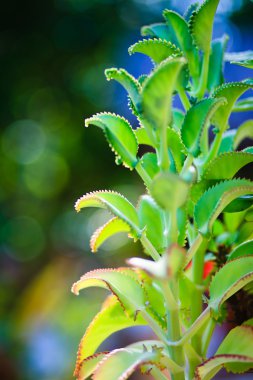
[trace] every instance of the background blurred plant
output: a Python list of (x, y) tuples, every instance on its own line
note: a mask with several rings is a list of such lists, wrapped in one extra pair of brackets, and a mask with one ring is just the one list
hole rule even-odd
[[(95, 130), (84, 136), (82, 128), (83, 116), (105, 108), (117, 110), (134, 122), (124, 101), (124, 93), (117, 85), (105, 83), (102, 70), (111, 65), (124, 66), (136, 76), (152, 67), (150, 62), (138, 56), (128, 59), (127, 47), (138, 38), (140, 25), (155, 22), (162, 9), (171, 6), (175, 9), (179, 2), (159, 1), (59, 1), (40, 3), (3, 2), (0, 40), (1, 44), (2, 89), (0, 94), (3, 106), (1, 120), (1, 182), (0, 197), (1, 203), (0, 226), (1, 250), (0, 262), (1, 268), (1, 371), (5, 371), (1, 378), (28, 379), (38, 376), (47, 379), (69, 378), (74, 356), (73, 348), (84, 329), (82, 323), (87, 323), (90, 318), (83, 309), (83, 300), (72, 299), (65, 282), (71, 283), (82, 270), (107, 265), (109, 256), (90, 257), (82, 252), (84, 247), (88, 252), (88, 235), (106, 218), (101, 212), (90, 219), (87, 213), (77, 218), (72, 209), (73, 200), (79, 195), (79, 189), (85, 192), (100, 186), (113, 187), (135, 201), (142, 189), (138, 190), (137, 179), (113, 165), (113, 158), (108, 152), (102, 136)], [(229, 50), (249, 50), (252, 33), (252, 5), (249, 1), (225, 2), (217, 23), (217, 33), (226, 32), (233, 36), (229, 43)], [(243, 72), (234, 66), (233, 71), (226, 71), (227, 80), (239, 80), (248, 75), (245, 68)], [(44, 295), (45, 284), (50, 283), (55, 274), (64, 281), (64, 286), (51, 289)], [(126, 245), (121, 250), (121, 258), (114, 256), (115, 266), (122, 264), (129, 251)], [(106, 247), (110, 254), (115, 253), (121, 241), (115, 240)], [(236, 127), (243, 119), (239, 113), (232, 119), (232, 126)], [(95, 314), (102, 296), (99, 292), (97, 300), (93, 298)], [(128, 185), (134, 181), (137, 190), (134, 194)], [(138, 246), (131, 247), (131, 254), (137, 254)], [(190, 2), (180, 2), (184, 8)], [(93, 153), (95, 149), (100, 152), (96, 157)], [(66, 368), (62, 363), (69, 358)]]

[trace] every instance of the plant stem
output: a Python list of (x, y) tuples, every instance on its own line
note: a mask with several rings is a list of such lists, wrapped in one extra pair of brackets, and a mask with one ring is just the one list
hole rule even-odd
[(212, 319), (211, 319), (208, 324), (205, 330), (202, 341), (202, 349), (203, 357), (205, 357), (207, 353), (208, 348), (214, 331), (214, 329), (216, 325), (215, 321)]
[(144, 248), (153, 259), (154, 261), (158, 261), (160, 259), (160, 255), (159, 254), (155, 248), (152, 244), (147, 238), (145, 234), (146, 233), (143, 233), (140, 239), (141, 242)]
[(186, 159), (185, 159), (183, 167), (180, 174), (182, 176), (184, 175), (192, 164), (194, 157), (190, 154), (189, 153)]
[(207, 158), (205, 162), (203, 170), (206, 167), (207, 163), (211, 161), (214, 157), (215, 158), (219, 150), (222, 139), (222, 137), (223, 133), (220, 131), (218, 131), (213, 142)]
[(169, 212), (169, 242), (170, 244), (177, 243), (178, 235), (177, 217), (177, 210), (178, 209), (174, 208)]
[(186, 111), (191, 107), (191, 104), (188, 98), (184, 89), (183, 89), (180, 85), (177, 89), (179, 97), (180, 97), (181, 102), (184, 107)]
[(150, 177), (147, 172), (143, 167), (140, 161), (139, 161), (135, 167), (136, 170), (139, 175), (142, 179), (148, 189), (150, 188), (151, 182), (152, 182)]
[(185, 266), (186, 268), (187, 266), (190, 262), (198, 250), (202, 243), (205, 238), (199, 233), (189, 249), (187, 254)]
[[(202, 297), (203, 291), (202, 287), (203, 283), (203, 279), (204, 261), (205, 253), (207, 246), (208, 242), (205, 238), (200, 246), (197, 253), (193, 258), (192, 278), (195, 285), (195, 289), (193, 292), (192, 297), (191, 318), (192, 324), (196, 320), (201, 313), (203, 309), (203, 304)], [(192, 338), (192, 344), (197, 353), (202, 354), (201, 351), (202, 348), (201, 343), (201, 336), (198, 334)]]
[(202, 67), (199, 85), (196, 95), (196, 96), (198, 99), (199, 100), (203, 98), (206, 90), (208, 77), (209, 66), (210, 48), (205, 52), (203, 58)]

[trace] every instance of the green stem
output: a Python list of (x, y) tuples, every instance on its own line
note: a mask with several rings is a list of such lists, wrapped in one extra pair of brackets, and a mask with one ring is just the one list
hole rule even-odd
[(205, 238), (200, 234), (198, 234), (198, 235), (192, 244), (187, 253), (186, 261), (185, 266), (186, 268), (187, 266), (195, 255), (202, 243)]
[(206, 166), (208, 162), (209, 163), (213, 158), (215, 158), (218, 153), (222, 140), (222, 135), (224, 134), (220, 131), (218, 131), (213, 142), (210, 150), (206, 160), (204, 164), (203, 170)]
[(204, 128), (200, 141), (200, 144), (202, 153), (206, 156), (208, 154), (209, 148), (209, 130), (210, 124)]
[(143, 233), (140, 239), (141, 242), (144, 248), (153, 259), (154, 261), (158, 261), (160, 259), (160, 255), (159, 254), (155, 248), (152, 244), (147, 238), (145, 234), (146, 233)]
[(186, 159), (185, 159), (183, 167), (180, 174), (182, 177), (185, 174), (192, 164), (194, 157), (190, 154), (189, 153)]
[(139, 175), (142, 179), (148, 189), (149, 189), (152, 181), (146, 170), (144, 169), (140, 161), (138, 161), (137, 166), (136, 164), (135, 169)]
[(181, 102), (184, 107), (186, 111), (190, 109), (191, 108), (191, 104), (184, 89), (181, 86), (177, 88), (178, 94), (180, 98)]
[(140, 312), (143, 317), (146, 321), (147, 323), (160, 340), (166, 345), (167, 343), (167, 338), (165, 334), (160, 326), (152, 316), (145, 310), (141, 310)]
[(174, 208), (170, 211), (169, 216), (169, 242), (170, 244), (177, 243), (178, 238), (178, 234), (177, 217), (177, 210), (178, 209)]
[(159, 368), (155, 367), (153, 367), (151, 373), (154, 378), (154, 379), (159, 380), (168, 380), (168, 379)]
[[(165, 282), (164, 280), (162, 284), (163, 292), (167, 309), (170, 310), (178, 310), (179, 308), (179, 306), (173, 294), (169, 284), (168, 285), (167, 279)], [(168, 325), (169, 327), (169, 324)]]
[(205, 52), (203, 58), (202, 67), (199, 85), (196, 96), (198, 99), (199, 100), (203, 98), (206, 90), (208, 77), (209, 65), (210, 49), (207, 49), (209, 50)]
[(205, 330), (202, 340), (202, 349), (203, 357), (205, 357), (207, 353), (207, 351), (209, 347), (210, 341), (212, 337), (214, 330), (214, 329), (216, 325), (215, 321), (212, 319), (211, 319), (208, 324)]

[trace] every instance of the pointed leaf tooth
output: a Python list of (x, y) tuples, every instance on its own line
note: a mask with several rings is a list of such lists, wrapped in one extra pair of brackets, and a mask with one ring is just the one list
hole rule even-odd
[(188, 8), (186, 10), (184, 14), (184, 19), (188, 22), (190, 19), (194, 11), (195, 12), (199, 6), (199, 2), (195, 2), (195, 3), (190, 4)]
[(117, 217), (114, 217), (102, 226), (97, 229), (93, 234), (91, 238), (90, 243), (91, 250), (93, 253), (97, 252), (98, 248), (109, 238), (114, 235), (118, 233), (125, 232), (129, 232), (131, 231), (131, 227), (125, 222)]
[(98, 364), (109, 352), (107, 351), (103, 352), (100, 352), (90, 356), (86, 358), (81, 362), (79, 367), (77, 371), (76, 371), (74, 375), (76, 376), (78, 380), (84, 380), (90, 377), (94, 371)]

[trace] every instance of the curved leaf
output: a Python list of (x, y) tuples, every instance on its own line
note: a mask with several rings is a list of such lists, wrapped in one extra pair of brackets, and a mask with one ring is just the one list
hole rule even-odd
[(179, 58), (168, 59), (160, 64), (145, 81), (142, 94), (142, 106), (144, 127), (149, 129), (151, 133), (157, 130), (163, 130), (171, 123), (171, 108), (172, 96), (176, 86), (178, 76), (185, 63), (184, 59), (179, 57)]
[(111, 68), (105, 70), (105, 74), (108, 81), (113, 79), (120, 83), (125, 89), (128, 93), (137, 111), (138, 110), (139, 110), (140, 97), (141, 87), (140, 83), (131, 75), (125, 70), (123, 69)]
[(105, 302), (100, 312), (95, 316), (90, 324), (87, 329), (80, 343), (77, 355), (77, 359), (75, 371), (75, 375), (81, 378), (81, 373), (85, 372), (87, 366), (85, 363), (85, 368), (83, 368), (84, 360), (94, 354), (97, 349), (101, 344), (104, 341), (111, 335), (115, 332), (133, 326), (146, 325), (146, 322), (142, 319), (140, 315), (138, 314), (136, 319), (130, 318), (126, 315), (120, 303), (115, 296), (109, 296)]
[(173, 117), (173, 127), (176, 131), (180, 131), (183, 123), (184, 117), (184, 113), (179, 109), (175, 108), (174, 107), (172, 111)]
[(222, 342), (217, 351), (215, 355), (197, 367), (196, 372), (196, 379), (201, 380), (208, 380), (214, 377), (217, 372), (224, 366), (228, 371), (232, 371), (234, 373), (241, 373), (246, 371), (253, 367), (253, 331), (252, 327), (248, 326), (238, 326), (230, 331)]
[(234, 137), (236, 133), (236, 130), (234, 129), (232, 130), (228, 130), (223, 133), (222, 138), (222, 139), (218, 153), (219, 154), (220, 154), (233, 151), (233, 145)]
[(253, 59), (247, 59), (249, 60), (239, 61), (232, 61), (229, 63), (239, 65), (244, 67), (246, 68), (253, 69)]
[(195, 207), (194, 212), (195, 219), (199, 232), (205, 236), (209, 236), (211, 233), (213, 224), (219, 215), (226, 207), (230, 203), (237, 198), (241, 196), (249, 194), (253, 194), (253, 183), (247, 180), (235, 179), (222, 182), (207, 190), (201, 197), (198, 201)]
[(246, 241), (236, 247), (229, 255), (227, 259), (228, 261), (233, 260), (237, 258), (249, 255), (253, 255), (253, 240), (248, 240), (250, 241)]
[(118, 299), (124, 308), (128, 311), (134, 312), (145, 308), (145, 296), (144, 291), (139, 281), (137, 274), (132, 270), (128, 268), (120, 268), (116, 269), (105, 269), (95, 270), (87, 273), (80, 278), (80, 280), (73, 284), (72, 288), (72, 292), (78, 296), (80, 290), (90, 287), (99, 287), (107, 289), (113, 293)]
[(218, 156), (209, 162), (204, 173), (203, 174), (202, 178), (206, 180), (215, 180), (230, 179), (234, 177), (234, 176), (241, 168), (250, 163), (253, 162), (253, 154), (248, 153), (244, 152), (232, 152), (228, 153), (225, 153)]
[(95, 371), (93, 377), (94, 380), (103, 380), (107, 379), (114, 380), (124, 380), (128, 379), (131, 375), (140, 365), (147, 364), (153, 364), (158, 363), (161, 355), (159, 350), (148, 351), (144, 349), (140, 350), (132, 348), (128, 348), (124, 349), (117, 349), (108, 354), (104, 359), (98, 366)]
[(155, 175), (159, 172), (159, 168), (157, 160), (157, 155), (154, 153), (145, 153), (140, 160), (140, 162), (142, 166), (146, 171), (150, 178), (153, 179)]
[(238, 101), (236, 103), (233, 108), (232, 112), (241, 112), (252, 111), (253, 109), (253, 97), (248, 97), (250, 98), (245, 98)]
[(94, 253), (97, 252), (98, 248), (109, 238), (114, 235), (118, 233), (125, 232), (130, 232), (131, 230), (130, 226), (122, 220), (116, 217), (115, 217), (111, 219), (101, 227), (96, 230), (92, 236), (90, 242), (91, 251)]
[(221, 268), (214, 276), (210, 285), (210, 296), (209, 305), (213, 311), (215, 317), (218, 315), (220, 306), (230, 297), (245, 286), (247, 284), (253, 280), (253, 256), (249, 256), (245, 257), (241, 257), (235, 260), (230, 261)]
[(208, 123), (210, 119), (214, 114), (218, 112), (220, 107), (223, 111), (226, 100), (225, 98), (212, 99), (214, 98), (209, 98), (201, 101), (195, 105), (190, 108), (185, 116), (181, 131), (182, 137), (183, 142), (190, 153), (196, 157), (200, 152), (200, 139), (204, 129), (208, 127)]
[(138, 42), (128, 48), (129, 54), (138, 53), (140, 53), (148, 56), (156, 63), (161, 63), (161, 62), (169, 57), (182, 55), (182, 53), (180, 49), (170, 42), (160, 39), (147, 39)]
[(159, 206), (169, 211), (175, 210), (183, 205), (186, 201), (188, 194), (189, 185), (177, 175), (172, 173), (159, 173), (154, 179), (151, 186), (151, 194)]
[(162, 13), (167, 23), (173, 30), (176, 38), (181, 49), (184, 53), (188, 61), (189, 68), (190, 72), (193, 77), (197, 77), (199, 74), (199, 60), (198, 53), (193, 43), (192, 36), (189, 29), (188, 25), (184, 18), (176, 12), (170, 10), (166, 10)]
[(95, 354), (84, 359), (80, 365), (80, 366), (77, 372), (73, 374), (79, 379), (77, 380), (84, 380), (91, 376), (97, 366), (100, 361), (102, 361), (106, 354), (110, 353), (108, 352), (102, 352)]
[(85, 126), (87, 127), (91, 124), (95, 125), (102, 128), (109, 143), (112, 149), (118, 157), (122, 160), (124, 165), (132, 170), (138, 162), (136, 155), (138, 150), (138, 145), (136, 137), (128, 121), (122, 117), (111, 113), (99, 113), (90, 118), (85, 120)]
[(222, 133), (226, 130), (228, 122), (229, 117), (232, 111), (234, 105), (237, 100), (244, 92), (253, 87), (253, 85), (249, 83), (243, 82), (233, 82), (227, 83), (222, 85), (215, 89), (214, 94), (213, 92), (213, 97), (217, 98), (224, 97), (227, 99), (227, 104), (223, 107), (218, 110), (217, 111), (212, 118), (213, 123)]
[(248, 51), (238, 52), (227, 52), (225, 55), (225, 60), (228, 61), (240, 62), (241, 61), (253, 59), (253, 51), (251, 50), (246, 50)]
[(156, 37), (156, 38), (164, 40), (173, 42), (171, 37), (172, 37), (169, 29), (165, 23), (153, 23), (155, 24), (146, 25), (141, 28), (141, 35), (145, 37), (145, 36)]
[(166, 243), (165, 238), (163, 231), (164, 231), (163, 218), (162, 211), (157, 205), (151, 197), (147, 195), (141, 196), (138, 206), (138, 212), (140, 223), (140, 227), (145, 230), (146, 235), (149, 240), (157, 250), (160, 254), (165, 247), (166, 247)]
[(186, 10), (184, 14), (184, 19), (188, 22), (190, 19), (194, 11), (195, 12), (199, 6), (199, 2), (195, 2), (195, 3), (190, 4)]
[(183, 142), (179, 133), (172, 128), (168, 127), (167, 130), (167, 145), (174, 159), (177, 171), (180, 172), (182, 168), (185, 158), (187, 152), (186, 148), (183, 143)]
[(212, 45), (210, 58), (207, 87), (209, 91), (215, 90), (214, 89), (214, 88), (220, 85), (224, 82), (223, 74), (224, 62), (224, 53), (227, 46), (228, 38), (227, 34), (226, 36), (225, 34), (222, 38), (218, 39), (212, 41)]
[(148, 145), (154, 148), (155, 148), (154, 144), (153, 143), (149, 137), (145, 128), (144, 127), (140, 127), (135, 130), (135, 134), (138, 142), (138, 144)]
[(236, 149), (237, 149), (240, 144), (244, 139), (248, 138), (253, 139), (253, 120), (247, 120), (241, 125), (239, 127), (236, 132), (233, 143), (233, 148)]
[(212, 38), (213, 27), (214, 17), (220, 0), (205, 0), (197, 9), (192, 15), (189, 22), (189, 26), (195, 42), (198, 48), (205, 52), (209, 52)]
[(76, 201), (75, 208), (78, 213), (82, 208), (91, 207), (95, 207), (107, 209), (110, 212), (128, 224), (132, 229), (136, 235), (140, 235), (139, 223), (138, 218), (137, 212), (133, 205), (124, 197), (118, 193), (111, 191), (95, 191), (97, 192), (88, 193), (83, 196)]

